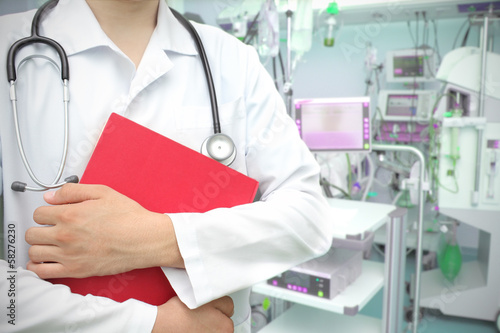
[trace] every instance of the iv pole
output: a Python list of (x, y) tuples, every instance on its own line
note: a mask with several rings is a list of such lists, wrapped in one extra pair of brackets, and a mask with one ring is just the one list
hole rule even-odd
[(416, 257), (415, 286), (415, 291), (412, 326), (413, 324), (413, 333), (417, 333), (419, 316), (421, 280), (422, 258), (423, 217), (424, 209), (424, 192), (428, 190), (425, 184), (425, 158), (421, 151), (416, 148), (411, 146), (399, 145), (377, 144), (372, 144), (372, 150), (377, 151), (406, 151), (412, 153), (418, 157), (420, 164), (418, 188), (418, 217), (417, 234)]
[(283, 88), (284, 95), (286, 96), (286, 101), (287, 111), (288, 115), (295, 119), (295, 115), (293, 111), (293, 92), (291, 79), (292, 73), (292, 25), (293, 11), (289, 8), (291, 8), (291, 0), (288, 0), (288, 10), (286, 11), (287, 23), (287, 64), (286, 81)]

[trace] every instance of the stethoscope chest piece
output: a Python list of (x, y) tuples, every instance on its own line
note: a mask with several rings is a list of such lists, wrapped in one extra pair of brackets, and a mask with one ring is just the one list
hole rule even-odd
[(227, 166), (228, 166), (235, 160), (236, 156), (236, 150), (235, 145), (231, 138), (227, 135), (221, 133), (217, 133), (207, 138), (203, 143), (201, 149), (202, 154), (211, 158)]

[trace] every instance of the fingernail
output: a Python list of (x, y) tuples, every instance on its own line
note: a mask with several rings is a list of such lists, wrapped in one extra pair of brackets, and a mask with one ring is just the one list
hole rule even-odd
[(55, 194), (56, 191), (49, 191), (45, 192), (43, 196), (45, 200), (49, 200), (54, 198)]

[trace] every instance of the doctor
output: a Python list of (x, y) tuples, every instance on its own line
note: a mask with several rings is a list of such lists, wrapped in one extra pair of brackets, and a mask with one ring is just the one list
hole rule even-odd
[[(232, 307), (225, 295), (230, 295), (234, 304), (234, 332), (250, 332), (249, 287), (304, 261), (323, 254), (331, 245), (331, 232), (327, 220), (328, 209), (319, 189), (319, 169), (310, 153), (299, 137), (294, 123), (287, 115), (281, 98), (254, 49), (213, 27), (194, 24), (206, 48), (217, 92), (222, 132), (230, 136), (236, 144), (237, 156), (231, 167), (259, 181), (259, 201), (229, 209), (216, 209), (203, 214), (193, 213), (158, 214), (147, 211), (131, 200), (104, 186), (69, 184), (56, 191), (18, 193), (9, 189), (12, 181), (29, 179), (18, 152), (10, 107), (8, 82), (4, 81), (0, 94), (0, 130), (5, 229), (16, 229), (16, 263), (32, 272), (18, 268), (17, 327), (0, 322), (0, 331), (31, 330), (56, 332), (69, 330), (95, 332), (111, 331), (150, 332), (156, 323), (179, 321), (180, 331), (206, 331), (206, 325), (218, 330), (215, 312), (221, 318), (232, 315)], [(111, 112), (116, 112), (197, 151), (203, 142), (213, 131), (209, 97), (204, 73), (192, 38), (176, 19), (163, 0), (63, 0), (42, 19), (40, 33), (59, 42), (65, 48), (70, 64), (70, 119), (68, 157), (64, 176), (82, 174), (103, 126)], [(59, 74), (49, 62), (35, 58), (25, 62), (18, 71), (18, 101), (24, 145), (32, 166), (39, 178), (50, 181), (55, 175), (62, 151), (63, 125)], [(51, 285), (36, 278), (81, 277), (112, 274), (152, 266), (161, 266), (182, 302), (171, 301), (157, 308), (132, 300), (121, 304), (95, 297), (70, 294), (65, 287)], [(1, 17), (0, 29), (7, 37), (0, 40), (0, 62), (5, 63), (7, 50), (13, 42), (28, 35), (33, 12)], [(20, 60), (36, 53), (58, 60), (53, 52), (40, 45), (22, 49), (16, 57)], [(2, 297), (8, 288), (8, 281), (2, 277), (0, 282)], [(1, 77), (7, 77), (3, 65), (0, 69)]]

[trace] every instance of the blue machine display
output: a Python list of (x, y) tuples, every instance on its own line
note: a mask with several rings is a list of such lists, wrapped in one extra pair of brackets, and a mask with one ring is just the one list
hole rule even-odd
[(284, 288), (291, 291), (310, 295), (321, 298), (332, 299), (342, 291), (357, 278), (361, 275), (363, 255), (362, 251), (357, 251), (340, 248), (332, 248), (326, 255), (299, 265), (268, 280), (267, 283), (274, 286)]

